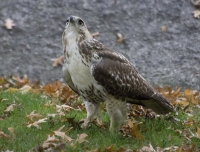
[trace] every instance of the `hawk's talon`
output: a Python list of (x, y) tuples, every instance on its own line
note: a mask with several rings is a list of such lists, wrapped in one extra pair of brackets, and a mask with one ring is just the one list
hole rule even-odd
[[(86, 129), (88, 126), (90, 122), (90, 120), (86, 118), (86, 119), (82, 119), (79, 121), (79, 124), (81, 124), (81, 127), (82, 129)], [(82, 124), (81, 123), (82, 123)]]

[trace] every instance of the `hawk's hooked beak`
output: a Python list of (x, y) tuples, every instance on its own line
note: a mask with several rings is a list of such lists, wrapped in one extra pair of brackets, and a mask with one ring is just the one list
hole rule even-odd
[(75, 17), (71, 16), (69, 18), (70, 23), (74, 23), (75, 21)]

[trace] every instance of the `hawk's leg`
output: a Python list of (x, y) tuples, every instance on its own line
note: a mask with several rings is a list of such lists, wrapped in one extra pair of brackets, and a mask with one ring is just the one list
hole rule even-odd
[(121, 125), (124, 123), (127, 118), (127, 106), (125, 101), (117, 100), (113, 98), (115, 97), (110, 97), (112, 98), (108, 98), (110, 99), (106, 101), (106, 107), (108, 114), (110, 118), (110, 130), (112, 131), (116, 129), (116, 130), (120, 129)]
[(101, 124), (100, 113), (101, 108), (100, 103), (95, 103), (89, 102), (84, 100), (85, 105), (87, 112), (87, 117), (88, 118), (84, 119), (84, 122), (81, 127), (83, 128), (87, 128), (89, 123), (90, 122), (94, 119), (97, 118), (97, 122), (100, 124)]

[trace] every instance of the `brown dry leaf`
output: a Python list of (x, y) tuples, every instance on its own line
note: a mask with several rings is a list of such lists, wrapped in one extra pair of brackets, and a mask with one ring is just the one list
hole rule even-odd
[(191, 129), (187, 128), (187, 129), (180, 130), (176, 129), (175, 132), (176, 132), (182, 136), (189, 141), (191, 141), (192, 138), (195, 138), (200, 139), (197, 132), (195, 133), (192, 132)]
[(51, 147), (53, 144), (54, 148), (57, 144), (58, 143), (61, 141), (59, 139), (55, 137), (55, 135), (50, 136), (52, 135), (48, 135), (48, 137), (46, 141), (42, 144), (42, 147), (46, 149), (47, 148)]
[(124, 38), (121, 33), (117, 33), (117, 37), (118, 37), (117, 41), (118, 43), (122, 43), (124, 39)]
[(8, 129), (11, 134), (13, 139), (16, 139), (16, 135), (14, 131), (14, 128), (13, 127), (9, 127)]
[(5, 25), (6, 29), (11, 30), (14, 25), (15, 27), (14, 21), (12, 19), (8, 18), (5, 20), (4, 27)]
[(191, 0), (192, 4), (196, 6), (200, 7), (200, 0)]
[(144, 146), (138, 151), (141, 152), (156, 152), (156, 151), (150, 143), (149, 146)]
[(55, 102), (54, 100), (48, 100), (44, 105), (44, 107), (47, 107), (45, 108), (50, 107), (54, 107), (56, 103)]
[(63, 61), (64, 57), (63, 55), (57, 58), (51, 59), (54, 63), (53, 62), (53, 67), (57, 67), (59, 64), (62, 65), (63, 65)]
[(196, 104), (194, 105), (199, 105), (199, 102), (200, 100), (194, 97), (196, 96), (192, 95), (190, 99), (191, 103)]
[(195, 90), (186, 89), (184, 92), (184, 94), (183, 94), (185, 99), (190, 103), (192, 103), (198, 105), (199, 103), (199, 93)]
[(156, 152), (179, 152), (177, 150), (180, 148), (177, 146), (172, 146), (170, 147), (163, 148), (159, 147), (156, 148)]
[(184, 90), (184, 95), (188, 97), (191, 97), (189, 96), (193, 95), (193, 91), (189, 89), (185, 89), (187, 90)]
[(69, 103), (68, 102), (76, 99), (78, 95), (74, 93), (68, 85), (64, 85), (61, 90), (60, 93), (60, 98), (61, 102), (65, 103)]
[(89, 142), (86, 140), (85, 139), (88, 135), (84, 133), (83, 133), (79, 135), (78, 135), (77, 139), (73, 142), (72, 141), (70, 145), (71, 147), (72, 148), (76, 148), (74, 147), (78, 144), (80, 144), (84, 142)]
[(73, 139), (66, 135), (66, 132), (70, 131), (72, 128), (72, 127), (67, 129), (67, 130), (63, 132), (61, 131), (65, 126), (64, 124), (63, 126), (58, 129), (59, 130), (53, 131), (55, 135), (61, 137), (62, 138), (62, 142), (64, 143), (69, 142), (71, 142)]
[(17, 105), (14, 103), (10, 104), (4, 111), (5, 112), (9, 112), (14, 111), (14, 107)]
[(29, 83), (28, 76), (27, 75), (23, 75), (25, 76), (21, 79), (19, 75), (15, 76), (13, 76), (12, 79), (16, 81), (16, 87), (21, 87)]
[(178, 148), (176, 152), (194, 152), (195, 150), (195, 145), (184, 145), (186, 144), (183, 145), (179, 148)]
[(152, 119), (156, 117), (156, 113), (149, 109), (145, 109), (144, 107), (137, 105), (133, 105), (135, 106), (131, 105), (129, 106), (130, 112), (128, 116), (131, 120), (131, 117), (137, 118), (140, 117), (144, 117), (148, 119)]
[(49, 84), (45, 85), (42, 87), (42, 91), (47, 95), (53, 97), (59, 97), (62, 85), (62, 82), (58, 81), (60, 82), (53, 82)]
[(107, 152), (113, 152), (114, 150), (114, 144), (111, 145), (104, 150)]
[[(100, 118), (98, 118), (93, 120), (89, 123), (93, 123), (92, 124), (103, 129), (108, 129), (107, 123), (105, 121), (104, 124)], [(84, 119), (81, 120), (84, 121)], [(80, 120), (79, 123), (81, 122)]]
[(56, 105), (56, 112), (59, 113), (63, 111), (68, 112), (70, 111), (70, 109), (76, 110), (72, 107), (67, 105)]
[(54, 114), (49, 114), (46, 116), (51, 117), (55, 117), (57, 114), (52, 113)]
[(5, 78), (0, 78), (0, 90), (3, 90), (8, 88), (13, 84), (10, 82)]
[(194, 10), (193, 13), (195, 18), (199, 18), (200, 16), (200, 10)]
[(130, 133), (131, 136), (136, 138), (137, 139), (142, 140), (140, 139), (144, 139), (144, 137), (143, 137), (138, 129), (138, 125), (141, 123), (137, 123), (133, 125), (135, 126), (132, 127), (131, 135)]
[(181, 93), (180, 91), (180, 87), (178, 87), (174, 90), (172, 90), (172, 88), (168, 86), (169, 87), (163, 87), (165, 88), (160, 87), (156, 88), (160, 94), (161, 93), (165, 98), (169, 99), (167, 100), (170, 101), (173, 105), (175, 102), (179, 97)]
[(194, 126), (196, 122), (191, 118), (188, 119), (183, 121), (183, 124), (188, 127)]
[(19, 91), (23, 94), (25, 94), (33, 90), (31, 86), (27, 85), (24, 86), (19, 89)]
[(143, 137), (138, 129), (138, 125), (142, 123), (138, 122), (133, 122), (133, 121), (129, 119), (127, 122), (127, 124), (122, 126), (120, 130), (123, 135), (126, 136), (130, 136), (139, 140), (141, 140), (145, 138)]
[(0, 131), (0, 138), (2, 138), (8, 140), (10, 137), (2, 131)]
[(32, 126), (37, 127), (35, 128), (40, 129), (42, 128), (38, 125), (41, 123), (42, 123), (46, 122), (47, 118), (42, 118), (44, 119), (39, 119), (39, 120), (32, 123), (33, 124), (28, 124), (27, 127), (30, 128)]
[(78, 144), (85, 142), (89, 142), (86, 140), (85, 139), (88, 135), (84, 133), (81, 134), (77, 136), (79, 137), (76, 139), (76, 142), (80, 143)]
[(166, 32), (167, 31), (167, 27), (166, 26), (162, 26), (161, 28), (162, 32)]
[(33, 111), (29, 114), (30, 115), (26, 114), (26, 117), (29, 121), (29, 123), (32, 123), (36, 120), (43, 118), (43, 117), (40, 113), (36, 113), (35, 115), (35, 110)]

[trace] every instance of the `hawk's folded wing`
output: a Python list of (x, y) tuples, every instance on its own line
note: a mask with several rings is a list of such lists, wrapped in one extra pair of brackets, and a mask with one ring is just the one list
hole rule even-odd
[(110, 94), (111, 94), (117, 98), (123, 98), (127, 100), (129, 102), (142, 105), (152, 109), (153, 110), (158, 113), (165, 114), (163, 113), (167, 113), (174, 110), (173, 109), (173, 108), (169, 102), (157, 92), (154, 88), (150, 86), (142, 76), (137, 72), (133, 66), (125, 57), (118, 53), (110, 50), (104, 50), (106, 51), (102, 51), (96, 52), (93, 57), (97, 59), (93, 61), (93, 64), (91, 68), (91, 73), (96, 81), (105, 88), (106, 91)]

